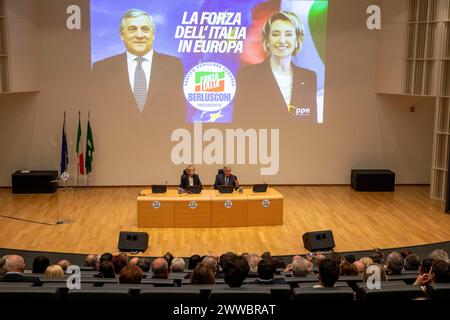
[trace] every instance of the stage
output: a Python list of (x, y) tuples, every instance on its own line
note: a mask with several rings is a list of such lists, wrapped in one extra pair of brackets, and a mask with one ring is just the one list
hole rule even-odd
[[(10, 216), (16, 219), (0, 218), (0, 247), (25, 250), (77, 253), (116, 252), (119, 231), (144, 231), (150, 233), (149, 248), (143, 255), (159, 256), (169, 251), (178, 256), (189, 256), (193, 254), (220, 254), (227, 251), (258, 253), (269, 251), (274, 255), (287, 255), (307, 252), (300, 238), (304, 232), (329, 229), (333, 231), (337, 251), (352, 251), (369, 249), (375, 247), (387, 248), (409, 246), (450, 240), (450, 215), (443, 213), (444, 202), (429, 199), (429, 186), (397, 186), (395, 192), (372, 193), (355, 191), (348, 186), (274, 186), (284, 197), (284, 224), (280, 226), (217, 228), (137, 228), (137, 213), (136, 197), (144, 187), (97, 187), (86, 190), (59, 190), (57, 194), (45, 195), (14, 195), (9, 188), (0, 188), (0, 214)], [(52, 225), (57, 219), (69, 221), (59, 225)], [(35, 220), (43, 223), (26, 222), (18, 219)]]

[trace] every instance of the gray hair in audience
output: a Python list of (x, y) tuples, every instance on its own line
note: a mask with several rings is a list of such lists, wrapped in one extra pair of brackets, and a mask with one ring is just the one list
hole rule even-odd
[(308, 267), (306, 259), (302, 258), (298, 258), (292, 261), (292, 275), (295, 277), (303, 277), (307, 276), (308, 272)]
[(386, 263), (388, 271), (389, 271), (396, 274), (400, 274), (403, 269), (404, 265), (404, 260), (400, 253), (396, 251), (393, 251), (388, 255), (386, 259)]
[(175, 257), (172, 261), (170, 268), (171, 272), (183, 272), (185, 269), (185, 262), (183, 258), (179, 257)]
[(203, 260), (202, 262), (211, 270), (214, 275), (217, 273), (217, 259), (212, 256), (206, 256)]
[(97, 262), (97, 256), (93, 254), (90, 254), (85, 257), (84, 264), (86, 266), (90, 266), (95, 267)]
[(140, 258), (136, 265), (144, 272), (149, 272), (150, 270), (151, 264), (150, 259), (146, 258), (142, 258), (141, 260)]
[(407, 256), (404, 261), (404, 269), (407, 270), (418, 270), (420, 266), (421, 261), (420, 257), (416, 254), (411, 254)]
[(255, 272), (257, 272), (258, 268), (258, 265), (261, 259), (257, 254), (251, 254), (248, 259), (248, 262), (250, 267), (250, 271)]
[(449, 259), (448, 255), (446, 251), (442, 249), (436, 249), (432, 251), (428, 256), (429, 259), (432, 259), (436, 261), (443, 261), (448, 263), (450, 262)]

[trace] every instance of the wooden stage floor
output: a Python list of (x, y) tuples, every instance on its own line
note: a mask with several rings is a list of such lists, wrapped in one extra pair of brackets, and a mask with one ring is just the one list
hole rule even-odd
[(0, 248), (76, 253), (88, 253), (117, 252), (118, 231), (146, 231), (150, 234), (149, 248), (143, 255), (158, 256), (170, 251), (177, 256), (189, 256), (193, 254), (220, 254), (227, 251), (258, 253), (269, 251), (276, 256), (307, 252), (302, 243), (301, 236), (306, 231), (332, 229), (338, 251), (354, 251), (380, 247), (385, 248), (416, 245), (450, 240), (450, 215), (443, 213), (443, 202), (429, 199), (429, 186), (397, 186), (394, 193), (359, 193), (346, 186), (280, 186), (275, 188), (284, 195), (284, 225), (263, 227), (215, 228), (136, 228), (136, 197), (142, 187), (100, 187), (82, 191), (60, 191), (53, 195), (13, 195), (8, 187), (0, 189), (0, 214), (22, 219), (36, 220), (53, 224), (59, 211), (59, 218), (69, 220), (68, 224), (48, 225), (0, 217)]

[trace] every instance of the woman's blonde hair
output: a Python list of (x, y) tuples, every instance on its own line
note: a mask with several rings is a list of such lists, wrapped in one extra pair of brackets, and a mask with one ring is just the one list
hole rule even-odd
[(51, 265), (47, 267), (45, 272), (44, 277), (50, 279), (62, 279), (64, 276), (64, 272), (61, 266), (57, 265)]
[(304, 27), (301, 21), (294, 13), (287, 11), (281, 11), (273, 14), (270, 17), (265, 23), (262, 30), (262, 38), (263, 48), (266, 53), (270, 55), (269, 41), (268, 41), (271, 30), (272, 23), (278, 20), (287, 21), (291, 22), (294, 26), (296, 34), (297, 45), (293, 51), (292, 55), (296, 55), (300, 52), (303, 41), (304, 41), (305, 31)]

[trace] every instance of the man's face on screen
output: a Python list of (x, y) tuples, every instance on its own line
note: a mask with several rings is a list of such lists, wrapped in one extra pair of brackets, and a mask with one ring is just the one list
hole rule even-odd
[(154, 33), (151, 27), (150, 22), (147, 16), (143, 15), (138, 17), (126, 19), (124, 28), (121, 34), (121, 38), (125, 45), (128, 51), (133, 54), (139, 56), (143, 56), (152, 50), (152, 48), (154, 37)]
[(279, 58), (291, 56), (296, 46), (297, 42), (295, 28), (291, 22), (282, 20), (275, 20), (271, 25), (271, 30), (269, 36), (269, 45), (271, 54)]

